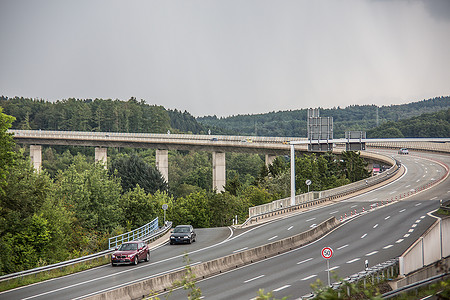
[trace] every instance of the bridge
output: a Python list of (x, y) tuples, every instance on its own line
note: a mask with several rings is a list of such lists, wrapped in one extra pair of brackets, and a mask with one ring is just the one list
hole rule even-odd
[[(156, 149), (156, 166), (164, 178), (168, 181), (168, 150), (212, 151), (213, 177), (213, 188), (223, 192), (226, 181), (226, 169), (225, 152), (234, 152), (265, 154), (266, 165), (271, 164), (277, 155), (284, 155), (291, 154), (292, 160), (295, 152), (307, 152), (309, 142), (306, 138), (292, 137), (273, 137), (241, 136), (207, 135), (175, 134), (129, 133), (99, 132), (57, 131), (29, 130), (8, 130), (14, 134), (14, 138), (17, 143), (30, 145), (30, 154), (31, 162), (37, 170), (41, 170), (42, 156), (42, 145), (88, 146), (95, 147), (95, 162), (102, 161), (106, 167), (107, 159), (107, 147), (147, 148)], [(429, 138), (427, 139), (368, 139), (364, 140), (367, 146), (372, 147), (396, 148), (408, 147), (412, 149), (442, 152), (450, 152), (450, 138)], [(331, 141), (337, 145), (344, 145), (349, 139), (336, 139)]]

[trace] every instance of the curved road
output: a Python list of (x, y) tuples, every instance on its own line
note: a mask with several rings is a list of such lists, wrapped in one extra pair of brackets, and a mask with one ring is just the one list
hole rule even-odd
[[(309, 292), (309, 284), (318, 278), (326, 282), (326, 263), (320, 256), (320, 250), (324, 245), (333, 247), (335, 255), (330, 262), (333, 269), (338, 271), (340, 276), (344, 277), (362, 270), (365, 259), (369, 259), (370, 266), (398, 256), (434, 221), (427, 213), (437, 208), (441, 199), (448, 199), (449, 194), (447, 181), (399, 202), (385, 206), (351, 219), (332, 233), (315, 243), (283, 255), (224, 274), (198, 283), (206, 299), (250, 299), (256, 296), (256, 291), (260, 288), (274, 291), (277, 297), (288, 295), (299, 297)], [(234, 230), (227, 228), (197, 229), (198, 241), (190, 245), (165, 245), (152, 251), (150, 262), (132, 266), (111, 267), (107, 265), (68, 276), (13, 290), (0, 293), (0, 299), (78, 299), (184, 267), (184, 253), (188, 253), (192, 264), (206, 261), (284, 238), (302, 232), (332, 216), (339, 218), (354, 211), (361, 212), (363, 208), (367, 211), (371, 205), (421, 187), (443, 176), (448, 171), (433, 160), (438, 160), (448, 165), (450, 161), (449, 156), (432, 154), (413, 153), (399, 157), (407, 168), (407, 172), (397, 181), (373, 191), (341, 202), (313, 209), (274, 221), (244, 229)], [(185, 291), (175, 291), (171, 299), (186, 298)], [(393, 152), (377, 151), (394, 154)]]

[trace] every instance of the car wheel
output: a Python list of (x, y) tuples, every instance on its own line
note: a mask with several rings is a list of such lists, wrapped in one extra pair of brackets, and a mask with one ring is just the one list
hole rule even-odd
[(117, 266), (113, 263), (111, 263), (112, 267), (113, 267)]
[(137, 254), (134, 258), (134, 265), (138, 265), (138, 261), (140, 260), (138, 260), (138, 256)]
[(150, 259), (150, 254), (148, 251), (146, 257), (145, 261), (148, 262)]

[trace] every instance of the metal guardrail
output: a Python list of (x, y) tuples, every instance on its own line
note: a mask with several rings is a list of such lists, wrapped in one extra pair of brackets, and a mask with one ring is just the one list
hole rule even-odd
[(387, 299), (395, 297), (403, 294), (410, 291), (416, 290), (420, 288), (445, 279), (449, 277), (450, 276), (449, 272), (444, 274), (440, 274), (411, 284), (395, 290), (388, 292), (385, 293), (381, 295), (383, 299)]
[(158, 228), (158, 217), (155, 218), (155, 219), (148, 223), (132, 231), (116, 236), (112, 237), (108, 239), (108, 249), (112, 249), (125, 242), (136, 240), (140, 240), (145, 237), (156, 231)]
[[(108, 249), (108, 250), (74, 259), (54, 264), (23, 271), (15, 273), (7, 274), (0, 277), (0, 282), (3, 281), (25, 276), (30, 275), (36, 274), (41, 272), (48, 271), (80, 263), (99, 258), (103, 256), (108, 255), (114, 251), (114, 249)], [(147, 242), (155, 239), (160, 236), (165, 234), (166, 232), (170, 230), (172, 226), (172, 222), (167, 222), (167, 224), (148, 236), (140, 238), (140, 239)]]

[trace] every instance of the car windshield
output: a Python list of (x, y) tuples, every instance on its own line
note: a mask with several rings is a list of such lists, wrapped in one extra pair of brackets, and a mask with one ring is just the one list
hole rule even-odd
[(174, 233), (187, 233), (189, 232), (189, 228), (187, 227), (177, 227), (174, 229)]
[(120, 246), (118, 250), (121, 251), (130, 251), (137, 250), (137, 244), (135, 243), (125, 243)]

